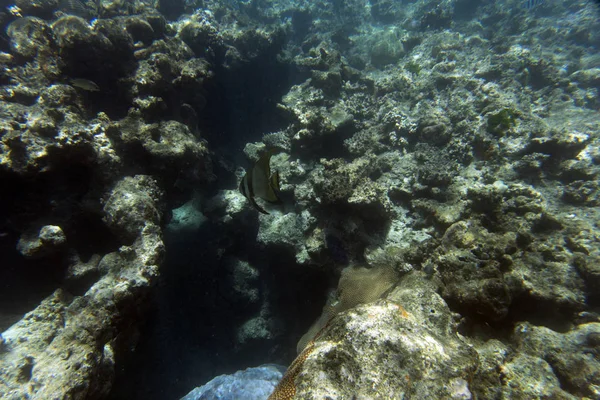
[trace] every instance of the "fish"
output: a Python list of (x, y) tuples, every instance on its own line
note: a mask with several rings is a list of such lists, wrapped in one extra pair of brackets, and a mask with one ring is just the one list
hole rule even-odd
[(272, 204), (282, 204), (282, 202), (277, 194), (280, 190), (279, 175), (277, 171), (271, 174), (270, 165), (270, 160), (275, 150), (267, 150), (258, 160), (246, 173), (242, 179), (239, 186), (240, 191), (256, 210), (264, 214), (270, 214), (255, 202), (256, 197), (260, 198)]
[(545, 3), (545, 0), (524, 0), (521, 5), (522, 8), (527, 9), (529, 10), (537, 7)]
[(70, 80), (71, 85), (85, 90), (88, 91), (100, 91), (100, 89), (98, 85), (94, 82), (90, 80), (82, 78), (74, 78)]

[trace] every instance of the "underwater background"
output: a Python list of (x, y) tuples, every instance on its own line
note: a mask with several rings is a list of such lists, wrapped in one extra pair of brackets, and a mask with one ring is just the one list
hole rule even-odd
[(0, 0), (0, 399), (8, 399), (508, 399), (600, 399), (600, 4), (592, 0), (146, 0)]

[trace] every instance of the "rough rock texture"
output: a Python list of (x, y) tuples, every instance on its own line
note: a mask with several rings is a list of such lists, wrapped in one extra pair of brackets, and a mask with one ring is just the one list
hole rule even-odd
[[(548, 6), (548, 16), (566, 12), (572, 16), (559, 28), (528, 13), (503, 10), (498, 3), (474, 7), (458, 1), (456, 7), (417, 5), (370, 4), (371, 15), (366, 15), (363, 2), (307, 6), (301, 17), (315, 24), (292, 61), (308, 73), (305, 82), (292, 86), (279, 105), (290, 120), (288, 127), (264, 136), (262, 142), (247, 146), (250, 160), (266, 145), (288, 151), (292, 156), (271, 163), (280, 173), (283, 193), (293, 194), (296, 209), (258, 218), (258, 240), (268, 250), (293, 254), (297, 262), (339, 272), (340, 264), (366, 261), (373, 266), (388, 265), (403, 273), (416, 269), (423, 271), (451, 309), (462, 316), (460, 330), (485, 361), (480, 367), (487, 375), (477, 378), (477, 374), (448, 386), (467, 396), (564, 397), (582, 396), (582, 389), (568, 382), (579, 378), (574, 373), (565, 378), (547, 358), (526, 353), (518, 342), (495, 332), (510, 331), (515, 323), (525, 320), (562, 332), (572, 329), (582, 314), (598, 308), (598, 274), (594, 266), (598, 258), (597, 207), (598, 152), (600, 125), (597, 116), (597, 93), (588, 92), (599, 61), (589, 54), (590, 41), (597, 43), (600, 37), (592, 31), (594, 11), (582, 5), (575, 14), (556, 5)], [(341, 364), (358, 368), (370, 359), (370, 343), (353, 343), (338, 354), (335, 350), (356, 336), (353, 325), (368, 325), (363, 315), (348, 313), (323, 329), (307, 355), (306, 350), (293, 362), (275, 398), (290, 398), (296, 388), (298, 398), (346, 397), (368, 386), (344, 379)], [(549, 39), (558, 28), (573, 32), (562, 44), (580, 55), (562, 51)], [(556, 50), (552, 62), (535, 50), (548, 45)], [(336, 355), (308, 363), (320, 347)], [(370, 24), (372, 18), (380, 22), (405, 18), (393, 27)], [(338, 33), (320, 33), (315, 26), (337, 25)], [(324, 343), (335, 325), (341, 331), (327, 347)], [(370, 374), (385, 374), (383, 363), (373, 363)], [(494, 346), (505, 354), (497, 363), (490, 352)], [(336, 15), (335, 23), (326, 19), (330, 12)], [(395, 386), (398, 380), (389, 378), (385, 384)], [(586, 25), (579, 36), (576, 24)], [(353, 43), (343, 41), (350, 31)], [(310, 224), (295, 224), (301, 218)], [(557, 336), (547, 342), (560, 343)], [(589, 388), (585, 396), (596, 396)]]
[(594, 322), (579, 325), (564, 333), (559, 333), (547, 328), (524, 323), (517, 325), (514, 332), (514, 340), (519, 351), (538, 360), (546, 362), (550, 368), (552, 378), (560, 382), (560, 386), (577, 397), (586, 398), (592, 398), (600, 396), (600, 381), (599, 377), (600, 363), (598, 358), (600, 331), (600, 323)]
[[(129, 189), (137, 197), (131, 202), (108, 203), (113, 205), (107, 212), (112, 227), (125, 235), (135, 235), (135, 240), (131, 246), (122, 246), (117, 252), (106, 254), (99, 262), (97, 268), (102, 277), (97, 281), (81, 296), (74, 296), (60, 289), (22, 319), (2, 334), (3, 344), (0, 354), (0, 365), (4, 378), (0, 387), (0, 396), (9, 399), (32, 398), (36, 399), (57, 398), (102, 398), (110, 392), (115, 372), (114, 365), (115, 352), (120, 351), (130, 337), (117, 337), (119, 333), (137, 329), (136, 324), (143, 309), (140, 305), (158, 276), (158, 270), (164, 256), (164, 248), (160, 227), (147, 216), (147, 207), (157, 208), (154, 202), (160, 200), (160, 195), (151, 179), (145, 176), (138, 176), (119, 182), (111, 194), (111, 198)], [(127, 213), (130, 226), (117, 216)], [(154, 194), (156, 201), (149, 196)]]
[(472, 394), (468, 388), (478, 364), (476, 351), (456, 334), (454, 318), (442, 299), (417, 273), (405, 277), (397, 288), (384, 299), (371, 304), (359, 306), (336, 316), (327, 325), (312, 344), (306, 349), (303, 364), (295, 380), (296, 398), (317, 399), (328, 397), (338, 398), (371, 397), (376, 393), (376, 398), (386, 399), (407, 396), (418, 398), (463, 398)]
[(59, 251), (65, 245), (66, 237), (60, 226), (47, 225), (40, 228), (38, 232), (31, 234), (26, 234), (22, 236), (17, 245), (17, 249), (24, 257), (33, 258), (39, 258), (50, 255)]
[[(99, 19), (92, 25), (84, 16), (66, 15), (56, 8), (58, 2), (21, 2), (23, 17), (5, 21), (10, 44), (1, 57), (0, 181), (3, 185), (1, 236), (6, 265), (1, 274), (4, 294), (1, 300), (2, 342), (0, 349), (0, 397), (9, 399), (104, 398), (110, 393), (120, 359), (137, 343), (139, 325), (146, 317), (147, 299), (158, 278), (165, 251), (162, 230), (168, 202), (176, 188), (206, 182), (213, 177), (205, 140), (200, 138), (197, 124), (176, 116), (158, 121), (146, 103), (156, 102), (178, 110), (183, 104), (160, 98), (168, 95), (163, 83), (186, 86), (197, 93), (206, 82), (208, 62), (188, 58), (182, 42), (167, 45), (164, 18), (155, 14)], [(149, 65), (158, 65), (163, 51), (185, 55), (167, 59), (174, 75), (146, 82), (142, 91), (140, 81)], [(37, 298), (42, 302), (11, 327), (5, 326), (6, 302), (17, 312)], [(198, 105), (189, 96), (183, 99), (191, 112)], [(111, 14), (104, 3), (98, 13)], [(52, 277), (42, 285), (31, 284)]]

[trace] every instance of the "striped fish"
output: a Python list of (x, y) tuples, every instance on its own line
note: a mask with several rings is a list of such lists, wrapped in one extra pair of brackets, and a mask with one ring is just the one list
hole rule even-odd
[(537, 7), (545, 3), (545, 0), (525, 0), (521, 3), (521, 7), (529, 10)]
[(240, 183), (239, 190), (250, 202), (255, 209), (264, 214), (270, 214), (256, 203), (255, 197), (260, 198), (270, 203), (277, 204), (283, 204), (276, 193), (279, 191), (279, 175), (277, 171), (271, 174), (270, 165), (270, 159), (274, 151), (270, 150), (262, 155), (256, 163), (245, 175)]

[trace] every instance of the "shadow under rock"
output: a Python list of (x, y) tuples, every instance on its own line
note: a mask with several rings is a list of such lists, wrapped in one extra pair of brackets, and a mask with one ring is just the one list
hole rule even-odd
[[(221, 226), (207, 222), (197, 230), (166, 234), (167, 256), (161, 270), (161, 277), (154, 294), (151, 315), (142, 329), (138, 345), (126, 359), (117, 360), (117, 376), (110, 399), (156, 399), (179, 398), (218, 375), (225, 374), (267, 363), (289, 364), (295, 357), (296, 342), (320, 313), (324, 302), (328, 282), (320, 271), (297, 267), (292, 256), (256, 248), (257, 226), (250, 223), (240, 226), (234, 231), (226, 231)], [(254, 304), (243, 304), (233, 287), (235, 283), (226, 259), (246, 260), (259, 271), (259, 278), (254, 284), (262, 301)], [(254, 338), (242, 343), (238, 337), (239, 329), (246, 321), (259, 317), (264, 299), (268, 302), (269, 315), (261, 317), (274, 333), (270, 338)]]

